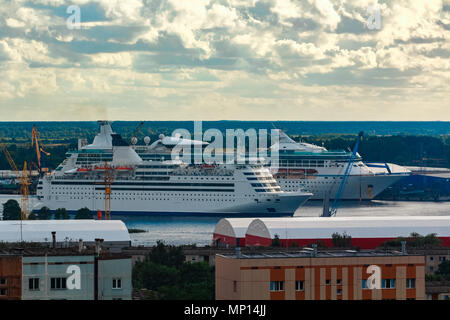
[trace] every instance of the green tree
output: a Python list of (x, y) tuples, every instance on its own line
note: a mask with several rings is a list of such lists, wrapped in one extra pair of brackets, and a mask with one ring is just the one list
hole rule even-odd
[(37, 220), (37, 217), (35, 213), (34, 212), (30, 212), (30, 214), (29, 214), (27, 219), (30, 220)]
[(143, 261), (137, 262), (133, 268), (132, 281), (133, 279), (133, 287), (137, 289), (147, 289), (151, 290), (148, 299), (188, 300), (210, 300), (214, 299), (214, 268), (210, 267), (208, 263), (203, 262), (193, 263), (185, 263), (185, 256), (183, 255), (182, 248), (178, 247), (165, 245), (162, 241), (158, 241)]
[(51, 218), (51, 212), (49, 208), (44, 206), (38, 211), (37, 215), (37, 219), (40, 220), (50, 220)]
[(76, 215), (75, 218), (76, 219), (93, 219), (93, 216), (91, 210), (90, 210), (86, 207), (78, 210)]
[(3, 220), (21, 220), (21, 209), (18, 202), (16, 200), (10, 199), (10, 200), (3, 204)]
[(154, 263), (148, 260), (145, 260), (141, 262), (136, 262), (135, 266), (133, 269), (133, 288), (144, 288), (152, 290), (158, 290), (159, 287), (172, 285), (176, 280), (178, 276), (178, 271), (176, 268)]
[(153, 247), (149, 254), (146, 257), (146, 259), (154, 263), (177, 268), (181, 266), (185, 262), (185, 257), (181, 247), (166, 245), (161, 241), (157, 241), (157, 245)]
[(276, 234), (275, 234), (273, 239), (272, 240), (271, 246), (274, 247), (281, 247), (281, 242), (279, 236)]
[(440, 263), (438, 267), (438, 272), (437, 270), (436, 274), (442, 276), (442, 278), (447, 279), (445, 280), (450, 280), (450, 261), (448, 260)]
[(58, 208), (57, 210), (56, 208), (54, 215), (54, 219), (61, 220), (71, 219), (65, 208)]
[(351, 247), (352, 245), (352, 241), (351, 236), (347, 234), (344, 232), (342, 235), (336, 232), (332, 234), (332, 242), (334, 247)]

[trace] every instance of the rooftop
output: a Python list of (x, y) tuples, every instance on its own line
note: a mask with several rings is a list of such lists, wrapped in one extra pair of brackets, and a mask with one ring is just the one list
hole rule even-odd
[[(399, 251), (377, 251), (367, 250), (363, 251), (349, 250), (344, 250), (340, 251), (318, 251), (314, 258), (328, 258), (359, 257), (383, 257), (406, 256), (420, 256), (420, 254), (408, 254), (404, 255)], [(313, 257), (313, 253), (314, 249), (310, 248), (304, 248), (298, 251), (292, 251), (264, 253), (241, 253), (239, 256), (235, 253), (231, 254), (218, 254), (226, 258), (234, 259), (238, 258), (243, 259), (255, 259), (298, 258), (309, 258)]]
[[(87, 246), (80, 252), (77, 247), (52, 248), (44, 247), (18, 247), (12, 247), (4, 248), (0, 249), (0, 258), (3, 256), (30, 256), (28, 257), (47, 256), (91, 256), (96, 254), (95, 246)], [(129, 255), (121, 253), (111, 251), (105, 247), (101, 247), (100, 255), (99, 259), (115, 259), (129, 257)]]

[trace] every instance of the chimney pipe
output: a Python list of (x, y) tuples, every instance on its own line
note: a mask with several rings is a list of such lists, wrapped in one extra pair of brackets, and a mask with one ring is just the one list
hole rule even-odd
[(401, 240), (402, 251), (402, 255), (407, 255), (406, 246), (406, 242), (404, 239), (402, 242)]
[(101, 247), (103, 242), (103, 239), (96, 238), (95, 241), (95, 251), (97, 256), (99, 256), (101, 251)]
[(240, 240), (238, 237), (236, 240), (236, 246), (235, 250), (236, 256), (237, 258), (241, 258), (241, 251), (240, 244)]
[(52, 236), (52, 246), (55, 250), (56, 246), (56, 232), (54, 231), (51, 232)]
[(312, 244), (313, 252), (312, 251), (312, 256), (315, 257), (317, 256), (317, 244)]
[(78, 250), (79, 248), (79, 252), (80, 254), (83, 250), (83, 245), (84, 247), (83, 242), (83, 240), (81, 239), (79, 239), (79, 246)]

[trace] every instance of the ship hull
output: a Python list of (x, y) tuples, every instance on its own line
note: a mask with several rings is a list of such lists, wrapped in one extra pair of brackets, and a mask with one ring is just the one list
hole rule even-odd
[[(353, 175), (348, 177), (345, 188), (340, 198), (342, 200), (372, 200), (380, 193), (387, 188), (398, 181), (409, 175), (406, 174), (382, 174), (378, 175), (369, 175), (365, 176)], [(302, 188), (314, 194), (311, 198), (311, 200), (323, 200), (326, 194), (329, 194), (329, 198), (333, 199), (336, 197), (340, 184), (342, 180), (338, 177), (328, 176), (321, 176), (314, 179), (276, 179), (283, 191), (296, 191)]]
[[(229, 192), (156, 192), (147, 191), (143, 188), (116, 192), (113, 187), (111, 195), (111, 215), (158, 215), (213, 216), (256, 216), (261, 217), (290, 216), (312, 196), (312, 194), (303, 192), (280, 192), (251, 196)], [(57, 188), (52, 190), (50, 181), (44, 181), (41, 187), (39, 203), (32, 209), (37, 210), (44, 206), (53, 211), (59, 208), (64, 208), (70, 213), (75, 213), (82, 208), (87, 208), (95, 214), (98, 210), (105, 212), (105, 198), (104, 191), (98, 190), (98, 185), (86, 186), (81, 184), (70, 186), (70, 194)]]

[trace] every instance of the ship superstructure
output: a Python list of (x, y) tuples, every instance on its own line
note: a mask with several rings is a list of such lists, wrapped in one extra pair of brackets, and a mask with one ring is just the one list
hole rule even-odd
[[(342, 200), (371, 200), (388, 187), (403, 178), (411, 174), (410, 170), (398, 165), (388, 163), (384, 163), (375, 167), (366, 165), (358, 153), (352, 160), (351, 158), (352, 152), (343, 150), (334, 151), (328, 150), (324, 147), (302, 142), (296, 142), (280, 130), (278, 142), (273, 144), (268, 150), (266, 164), (282, 189), (289, 192), (303, 190), (313, 193), (312, 199), (321, 200), (326, 198), (334, 199), (337, 193), (348, 163), (351, 159), (351, 168), (345, 186), (341, 195)], [(171, 152), (176, 138), (160, 136), (158, 140), (147, 146), (136, 146), (136, 150), (143, 159), (172, 159)], [(276, 159), (277, 163), (270, 163), (271, 158)], [(273, 152), (277, 153), (277, 157), (272, 157)]]

